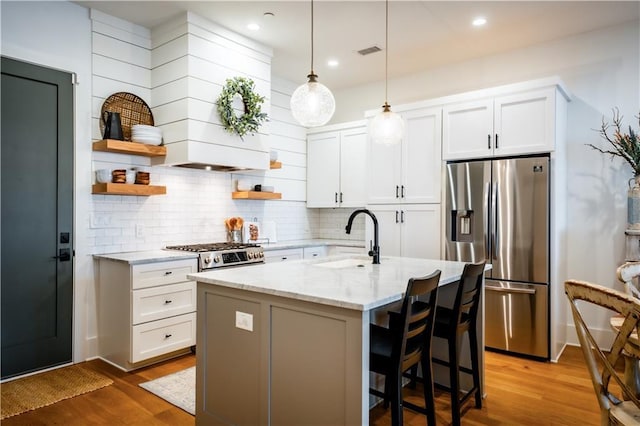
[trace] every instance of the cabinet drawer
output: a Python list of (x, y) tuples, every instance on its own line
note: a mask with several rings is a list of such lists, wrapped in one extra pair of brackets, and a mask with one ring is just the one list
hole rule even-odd
[(303, 258), (306, 259), (316, 258), (323, 257), (327, 255), (327, 247), (325, 246), (319, 246), (315, 247), (307, 247), (303, 248)]
[(132, 266), (132, 288), (137, 289), (149, 287), (183, 282), (188, 281), (185, 275), (197, 272), (197, 260), (195, 259), (188, 259), (172, 261), (154, 263), (135, 265)]
[(135, 290), (132, 293), (132, 324), (137, 324), (192, 312), (196, 311), (196, 283), (192, 281), (181, 283)]
[(134, 363), (194, 345), (196, 341), (196, 312), (133, 326), (131, 352), (131, 358), (130, 362)]
[(296, 260), (303, 259), (303, 250), (300, 248), (296, 249), (292, 249), (272, 250), (265, 250), (264, 254), (265, 256), (265, 262), (274, 262), (292, 260)]

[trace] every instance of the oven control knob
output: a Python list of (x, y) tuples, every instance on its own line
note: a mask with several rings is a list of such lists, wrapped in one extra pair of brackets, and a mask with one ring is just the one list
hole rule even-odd
[(220, 256), (214, 256), (216, 257), (212, 260), (216, 263), (219, 263), (221, 260)]
[(210, 263), (211, 265), (212, 260), (211, 256), (205, 256), (203, 260), (205, 264), (209, 265)]
[(253, 259), (254, 257), (254, 253), (252, 252), (250, 252), (247, 254), (248, 258), (249, 259)]
[(264, 252), (259, 252), (259, 256), (260, 258), (264, 258)]

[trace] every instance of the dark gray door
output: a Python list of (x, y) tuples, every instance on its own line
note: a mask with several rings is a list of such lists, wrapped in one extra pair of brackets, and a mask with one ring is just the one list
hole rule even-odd
[(6, 378), (70, 362), (72, 358), (73, 263), (72, 231), (73, 179), (73, 91), (71, 74), (45, 68), (2, 57), (0, 94), (1, 100), (1, 323), (1, 376)]

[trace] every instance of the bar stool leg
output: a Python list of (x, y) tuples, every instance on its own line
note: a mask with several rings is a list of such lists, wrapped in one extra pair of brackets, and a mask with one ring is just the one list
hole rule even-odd
[(433, 376), (432, 364), (431, 364), (430, 360), (425, 361), (423, 358), (422, 363), (423, 387), (427, 420), (428, 426), (436, 426), (435, 405), (434, 393)]
[(391, 393), (391, 420), (392, 426), (403, 426), (403, 418), (402, 395), (402, 376), (396, 377), (391, 377), (394, 383), (390, 383)]
[(460, 426), (461, 418), (460, 411), (461, 407), (460, 402), (459, 367), (460, 351), (459, 349), (461, 341), (461, 337), (457, 334), (449, 339), (449, 369), (450, 377), (451, 399), (452, 425), (456, 426)]
[(477, 350), (478, 346), (478, 341), (476, 332), (475, 327), (468, 331), (469, 335), (470, 346), (471, 364), (472, 369), (473, 385), (475, 388), (474, 395), (475, 393), (475, 407), (479, 409), (482, 408), (482, 397), (480, 385), (479, 359), (479, 355)]

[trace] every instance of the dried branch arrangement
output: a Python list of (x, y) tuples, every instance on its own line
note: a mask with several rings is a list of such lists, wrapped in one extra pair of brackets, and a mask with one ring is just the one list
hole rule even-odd
[[(634, 132), (630, 125), (628, 134), (624, 133), (622, 129), (622, 120), (623, 116), (620, 115), (618, 108), (613, 108), (613, 124), (609, 124), (603, 116), (601, 127), (597, 132), (611, 145), (611, 149), (603, 149), (592, 144), (586, 144), (590, 147), (604, 154), (610, 154), (612, 157), (617, 156), (623, 158), (632, 168), (635, 176), (640, 176), (640, 140), (637, 132)], [(639, 126), (640, 126), (640, 113), (637, 117)], [(613, 131), (612, 135), (609, 134), (611, 128)]]

